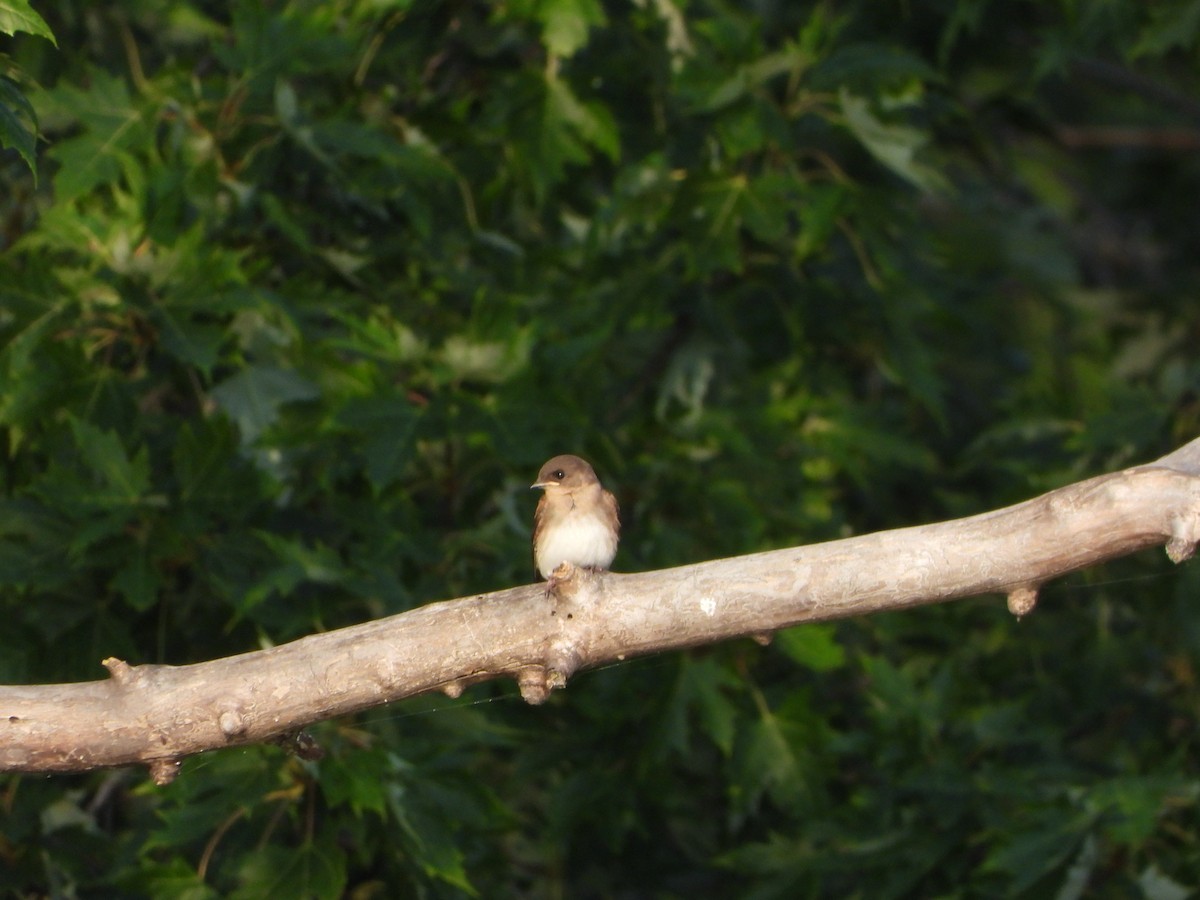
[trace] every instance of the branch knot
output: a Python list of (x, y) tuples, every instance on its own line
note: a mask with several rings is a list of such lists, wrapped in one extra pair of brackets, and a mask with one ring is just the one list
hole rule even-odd
[(1038, 587), (1033, 585), (1023, 585), (1015, 588), (1007, 594), (1007, 605), (1010, 612), (1018, 619), (1030, 613), (1035, 608), (1038, 598)]

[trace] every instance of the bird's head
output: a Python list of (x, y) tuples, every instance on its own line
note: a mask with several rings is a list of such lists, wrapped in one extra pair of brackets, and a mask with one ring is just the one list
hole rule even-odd
[(560, 455), (552, 458), (541, 467), (536, 480), (530, 487), (536, 489), (570, 491), (598, 483), (598, 479), (591, 465), (580, 457), (572, 455)]

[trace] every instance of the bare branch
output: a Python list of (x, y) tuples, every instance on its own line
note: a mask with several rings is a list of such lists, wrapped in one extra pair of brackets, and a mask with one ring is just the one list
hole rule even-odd
[(80, 684), (0, 687), (0, 771), (75, 771), (134, 763), (146, 764), (160, 784), (173, 779), (183, 758), (206, 750), (279, 739), (319, 754), (299, 729), (310, 723), (437, 689), (456, 698), (467, 685), (502, 676), (515, 677), (526, 700), (537, 704), (579, 670), (615, 660), (746, 636), (758, 639), (786, 626), (922, 605), (985, 593), (1004, 593), (1015, 616), (1032, 612), (1040, 585), (1057, 576), (1161, 543), (1176, 563), (1191, 557), (1200, 536), (1200, 444), (1199, 439), (1154, 463), (1067, 486), (1021, 504), (964, 519), (638, 574), (597, 574), (567, 567), (560, 570), (553, 593), (536, 584), (429, 605), (402, 614), (234, 657), (188, 666), (135, 666), (108, 658), (109, 681)]

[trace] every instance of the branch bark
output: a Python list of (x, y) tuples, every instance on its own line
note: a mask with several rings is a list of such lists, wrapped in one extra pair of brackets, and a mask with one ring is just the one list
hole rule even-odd
[[(764, 639), (778, 629), (803, 623), (899, 609), (986, 593), (1004, 593), (1017, 617), (1033, 611), (1040, 585), (1057, 576), (1162, 543), (1175, 563), (1190, 558), (1200, 537), (1200, 438), (1154, 463), (1072, 484), (1014, 506), (962, 519), (639, 574), (593, 573), (566, 567), (551, 593), (541, 584), (432, 604), (391, 617), (302, 639), (270, 649), (189, 666), (129, 665), (117, 659), (104, 660), (111, 678), (93, 683), (0, 687), (0, 771), (63, 772), (131, 764), (145, 764), (160, 784), (173, 779), (183, 758), (206, 750), (291, 737), (308, 724), (436, 689), (456, 698), (468, 685), (502, 676), (515, 677), (527, 702), (539, 703), (581, 669), (629, 657), (748, 636)], [(301, 738), (290, 745), (302, 755), (317, 752)]]

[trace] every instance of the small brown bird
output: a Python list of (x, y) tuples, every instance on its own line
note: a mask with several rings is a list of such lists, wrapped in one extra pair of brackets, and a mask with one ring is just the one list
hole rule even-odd
[(532, 488), (544, 489), (536, 510), (533, 540), (533, 552), (536, 570), (544, 578), (549, 580), (552, 572), (563, 562), (594, 569), (607, 569), (616, 554), (620, 528), (618, 504), (613, 494), (603, 488), (590, 464), (575, 455), (560, 455), (551, 459), (543, 465)]

